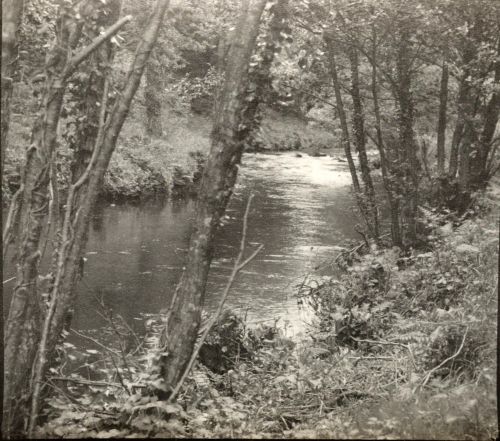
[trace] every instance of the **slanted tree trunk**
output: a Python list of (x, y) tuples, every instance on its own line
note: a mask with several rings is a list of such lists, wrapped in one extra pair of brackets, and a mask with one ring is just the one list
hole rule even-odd
[[(70, 188), (65, 208), (61, 245), (54, 273), (54, 283), (48, 312), (45, 317), (38, 359), (34, 369), (35, 375), (34, 381), (35, 391), (33, 396), (30, 428), (33, 428), (37, 415), (36, 399), (40, 399), (36, 392), (41, 385), (47, 369), (53, 361), (55, 353), (55, 347), (60, 337), (68, 313), (74, 304), (77, 283), (79, 274), (79, 264), (85, 248), (91, 214), (102, 186), (103, 179), (106, 172), (120, 132), (129, 110), (132, 101), (139, 86), (149, 56), (157, 39), (160, 26), (170, 0), (158, 0), (146, 26), (127, 75), (127, 79), (124, 87), (105, 121), (105, 107), (102, 111), (95, 147), (90, 163), (84, 172)], [(107, 87), (103, 89), (103, 106), (105, 106)]]
[(24, 0), (2, 0), (2, 52), (1, 75), (1, 173), (3, 177), (5, 154), (8, 144), (8, 136), (10, 116), (10, 105), (13, 89), (13, 77), (16, 72), (17, 66), (18, 40), (17, 35), (22, 19)]
[(449, 73), (447, 64), (445, 61), (443, 64), (440, 86), (439, 105), (439, 112), (437, 130), (437, 164), (438, 172), (440, 176), (444, 175), (445, 169), (445, 142), (447, 122), (446, 113), (447, 115), (448, 87)]
[(360, 93), (359, 70), (359, 66), (358, 51), (353, 47), (349, 47), (348, 52), (351, 69), (351, 95), (353, 102), (353, 111), (352, 124), (355, 144), (357, 149), (362, 180), (363, 180), (366, 203), (367, 213), (369, 217), (368, 228), (372, 237), (377, 241), (379, 237), (379, 226), (377, 208), (375, 198), (375, 193), (366, 151), (366, 135), (364, 125), (364, 117), (363, 106)]
[(211, 136), (211, 149), (204, 171), (198, 198), (193, 232), (191, 237), (187, 259), (186, 269), (182, 276), (167, 314), (167, 322), (160, 338), (158, 367), (165, 384), (165, 394), (158, 394), (167, 398), (177, 384), (188, 364), (197, 339), (208, 274), (212, 257), (214, 236), (233, 190), (243, 149), (243, 144), (248, 129), (241, 124), (247, 96), (249, 62), (255, 45), (262, 13), (267, 0), (244, 0), (237, 33), (234, 37), (227, 60), (225, 81), (215, 117), (213, 130)]
[(97, 38), (88, 46), (74, 55), (72, 53), (81, 35), (82, 25), (74, 20), (70, 14), (61, 14), (57, 36), (57, 40), (46, 61), (46, 80), (41, 109), (34, 125), (30, 146), (27, 150), (21, 190), (19, 231), (17, 258), (17, 277), (11, 301), (4, 339), (5, 354), (4, 358), (5, 364), (3, 414), (3, 436), (7, 438), (26, 435), (25, 419), (29, 414), (27, 406), (31, 393), (34, 364), (41, 336), (41, 324), (44, 315), (48, 314), (47, 307), (38, 288), (38, 267), (42, 252), (41, 239), (49, 204), (48, 187), (51, 176), (57, 129), (65, 88), (69, 78), (83, 60), (120, 29), (130, 18), (124, 19)]
[(162, 108), (161, 96), (162, 94), (162, 78), (158, 71), (159, 68), (157, 60), (151, 58), (146, 67), (145, 77), (146, 81), (144, 92), (145, 105), (146, 111), (146, 133), (150, 136), (161, 137), (163, 133)]

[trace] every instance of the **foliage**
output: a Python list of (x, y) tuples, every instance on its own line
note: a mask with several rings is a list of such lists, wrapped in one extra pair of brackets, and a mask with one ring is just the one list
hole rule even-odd
[[(285, 337), (279, 328), (249, 328), (236, 316), (228, 311), (208, 339), (210, 345), (217, 346), (221, 354), (242, 354), (241, 345), (248, 351), (248, 357), (235, 356), (223, 371), (213, 372), (199, 363), (188, 379), (176, 404), (165, 403), (147, 393), (143, 385), (157, 378), (144, 368), (152, 355), (142, 347), (139, 355), (133, 345), (126, 356), (128, 368), (118, 367), (131, 395), (116, 386), (69, 387), (50, 401), (49, 420), (39, 434), (46, 436), (75, 436), (87, 429), (86, 436), (238, 437), (291, 438), (379, 438), (384, 437), (438, 439), (488, 439), (496, 437), (496, 401), (494, 392), (496, 352), (496, 305), (494, 268), (496, 264), (497, 232), (491, 228), (491, 217), (468, 219), (455, 228), (447, 223), (439, 225), (443, 217), (429, 212), (426, 216), (433, 225), (433, 251), (402, 255), (393, 249), (372, 249), (366, 254), (343, 253), (345, 275), (337, 280), (329, 276), (301, 288), (315, 301), (320, 320), (319, 328), (311, 332), (310, 340), (294, 342)], [(95, 350), (76, 349), (67, 343), (64, 347), (66, 360), (71, 356), (86, 367), (85, 377), (117, 383), (118, 354), (114, 365)], [(338, 332), (346, 317), (350, 317), (347, 330)], [(110, 346), (106, 339), (107, 346), (119, 352), (120, 345)], [(82, 369), (71, 378), (81, 378)]]
[(155, 194), (160, 195), (171, 195), (178, 186), (191, 186), (199, 178), (200, 166), (203, 162), (209, 148), (208, 129), (208, 121), (200, 117), (192, 116), (188, 118), (176, 116), (171, 113), (168, 119), (170, 125), (166, 135), (161, 138), (150, 137), (145, 134), (145, 130), (138, 116), (142, 109), (137, 108), (129, 118), (128, 124), (124, 129), (119, 141), (117, 149), (110, 163), (110, 167), (104, 183), (104, 196), (121, 199), (147, 197)]

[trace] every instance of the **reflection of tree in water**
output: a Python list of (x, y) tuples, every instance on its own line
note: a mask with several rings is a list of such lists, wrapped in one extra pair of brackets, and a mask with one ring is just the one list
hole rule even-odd
[(191, 201), (187, 199), (175, 198), (173, 198), (171, 202), (171, 206), (172, 214), (176, 215), (180, 213), (184, 213), (185, 211), (191, 203)]
[(103, 216), (105, 205), (103, 204), (96, 204), (95, 209), (94, 207), (94, 212), (91, 218), (91, 223), (92, 231), (97, 232), (101, 232), (103, 227)]

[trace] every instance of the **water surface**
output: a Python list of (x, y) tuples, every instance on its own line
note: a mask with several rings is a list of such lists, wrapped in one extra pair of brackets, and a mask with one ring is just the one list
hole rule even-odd
[[(249, 195), (253, 193), (254, 197), (248, 221), (248, 244), (264, 244), (264, 249), (239, 275), (228, 298), (227, 306), (245, 314), (250, 323), (265, 322), (272, 324), (276, 319), (292, 335), (302, 332), (310, 315), (298, 306), (294, 296), (305, 275), (317, 265), (334, 254), (334, 247), (340, 245), (347, 239), (356, 237), (354, 226), (356, 222), (350, 188), (350, 176), (346, 164), (329, 157), (296, 157), (293, 152), (274, 155), (258, 154), (244, 155), (236, 188), (225, 217), (223, 226), (216, 237), (215, 256), (209, 277), (205, 308), (209, 312), (215, 310), (232, 268), (233, 259), (237, 256), (241, 237), (242, 218)], [(78, 300), (73, 325), (74, 329), (95, 329), (103, 325), (104, 321), (97, 312), (97, 297), (138, 329), (143, 326), (143, 314), (157, 313), (167, 307), (183, 269), (194, 212), (194, 201), (156, 201), (138, 205), (99, 205), (91, 222), (86, 255), (85, 274), (78, 288)], [(249, 254), (253, 248), (248, 245)]]

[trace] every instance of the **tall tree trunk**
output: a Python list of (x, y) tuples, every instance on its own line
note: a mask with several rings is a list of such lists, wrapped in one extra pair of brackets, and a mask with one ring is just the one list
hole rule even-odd
[(243, 124), (247, 125), (250, 129), (247, 138), (251, 142), (253, 137), (259, 130), (262, 118), (262, 105), (267, 102), (272, 86), (271, 69), (275, 54), (281, 50), (280, 45), (284, 38), (282, 31), (286, 28), (286, 24), (288, 19), (288, 6), (289, 0), (278, 0), (270, 9), (271, 16), (269, 28), (261, 54), (262, 60), (259, 64), (254, 67), (250, 67), (249, 74), (250, 82), (255, 85), (255, 89), (249, 92), (249, 99), (251, 98), (246, 107), (243, 116), (244, 120)]
[(455, 178), (458, 170), (459, 152), (461, 142), (463, 137), (466, 117), (465, 107), (470, 99), (469, 95), (470, 91), (470, 86), (468, 82), (468, 69), (462, 76), (459, 87), (457, 103), (457, 117), (451, 142), (450, 157), (448, 174), (451, 179)]
[(404, 177), (404, 189), (406, 202), (405, 215), (407, 227), (406, 234), (410, 245), (414, 244), (416, 240), (416, 232), (418, 201), (419, 165), (413, 131), (414, 115), (413, 99), (411, 91), (411, 50), (410, 33), (403, 25), (399, 30), (399, 40), (396, 63), (397, 83), (398, 89), (396, 95), (398, 106), (399, 140), (402, 151), (402, 157), (399, 165), (400, 171)]
[(64, 89), (63, 73), (68, 62), (69, 48), (69, 32), (67, 23), (63, 23), (59, 35), (63, 35), (49, 55), (46, 66), (47, 77), (41, 110), (33, 128), (30, 146), (27, 151), (22, 187), (23, 191), (19, 230), (19, 248), (17, 258), (17, 276), (5, 329), (4, 344), (5, 349), (4, 366), (3, 436), (7, 438), (21, 436), (25, 429), (23, 416), (28, 414), (26, 407), (30, 388), (30, 378), (40, 336), (41, 322), (45, 307), (37, 289), (38, 267), (41, 255), (40, 241), (48, 206), (47, 189), (50, 177), (50, 161), (52, 157), (56, 136), (56, 131), (63, 99)]
[[(79, 264), (85, 248), (91, 214), (96, 202), (106, 172), (120, 132), (129, 110), (132, 101), (138, 88), (149, 56), (157, 39), (160, 26), (170, 0), (158, 0), (147, 24), (135, 54), (133, 62), (129, 69), (125, 86), (109, 114), (108, 119), (104, 122), (105, 111), (102, 113), (94, 151), (90, 162), (85, 171), (70, 188), (66, 205), (62, 233), (61, 247), (58, 257), (57, 265), (54, 269), (55, 274), (49, 310), (45, 318), (40, 348), (35, 371), (35, 385), (39, 387), (55, 355), (55, 347), (60, 337), (68, 313), (74, 304), (76, 283), (79, 275)], [(31, 418), (36, 418), (35, 405), (34, 400)], [(103, 98), (107, 96), (107, 87), (103, 91)]]
[[(468, 199), (467, 193), (469, 189), (470, 175), (470, 167), (472, 146), (474, 142), (475, 133), (473, 123), (472, 117), (468, 116), (464, 123), (463, 136), (459, 147), (458, 179), (458, 187), (461, 193), (462, 199)], [(463, 200), (459, 209), (463, 210), (465, 201)]]
[(1, 173), (3, 177), (5, 154), (8, 144), (8, 136), (10, 117), (10, 105), (13, 89), (13, 77), (17, 69), (18, 38), (17, 35), (22, 19), (24, 0), (2, 0), (2, 52), (1, 75)]
[(353, 112), (352, 123), (355, 143), (358, 154), (359, 161), (366, 199), (367, 213), (369, 217), (368, 228), (373, 239), (378, 240), (379, 236), (379, 227), (377, 210), (374, 187), (370, 172), (366, 150), (366, 137), (364, 125), (364, 117), (363, 106), (360, 93), (359, 70), (359, 66), (358, 51), (353, 47), (349, 47), (348, 52), (351, 69), (351, 95), (353, 102)]
[(20, 201), (19, 244), (17, 255), (17, 277), (11, 301), (4, 339), (5, 355), (5, 364), (3, 414), (3, 436), (7, 438), (26, 435), (25, 417), (29, 414), (27, 403), (30, 397), (35, 360), (41, 336), (41, 320), (49, 312), (38, 288), (38, 267), (42, 252), (41, 239), (49, 204), (48, 187), (52, 172), (55, 143), (57, 135), (57, 128), (65, 89), (68, 79), (82, 61), (115, 33), (129, 18), (116, 25), (97, 38), (87, 47), (74, 55), (72, 53), (81, 34), (82, 25), (72, 20), (70, 15), (61, 14), (60, 26), (58, 39), (46, 60), (46, 80), (41, 109), (33, 129), (31, 143), (27, 151), (22, 183), (22, 197)]
[[(466, 126), (471, 123), (474, 115), (474, 102), (472, 82), (472, 64), (477, 52), (478, 36), (480, 32), (481, 25), (479, 21), (469, 27), (462, 54), (462, 67), (463, 71), (460, 79), (457, 102), (457, 117), (451, 143), (450, 160), (448, 173), (451, 180), (455, 178), (459, 169), (460, 153), (463, 149), (464, 137), (466, 136), (470, 139), (470, 133), (466, 133)], [(469, 146), (465, 146), (465, 150), (468, 150)], [(468, 162), (468, 159), (462, 162)]]
[(448, 90), (448, 85), (449, 75), (448, 66), (445, 61), (443, 64), (440, 86), (439, 105), (439, 112), (437, 130), (437, 161), (438, 173), (442, 176), (445, 171), (445, 141), (447, 122), (446, 116), (447, 112)]
[(243, 1), (242, 12), (238, 27), (239, 33), (235, 35), (228, 57), (224, 87), (215, 117), (214, 126), (211, 136), (211, 149), (202, 177), (200, 193), (198, 197), (194, 227), (189, 246), (186, 269), (175, 292), (167, 317), (166, 324), (159, 341), (160, 358), (158, 365), (167, 390), (165, 396), (169, 396), (186, 368), (195, 345), (199, 327), (208, 274), (212, 257), (214, 236), (233, 190), (243, 150), (243, 142), (247, 134), (247, 128), (241, 124), (246, 103), (248, 80), (249, 61), (254, 49), (262, 13), (267, 0)]
[(494, 76), (493, 91), (487, 105), (485, 106), (483, 118), (483, 126), (479, 141), (476, 145), (475, 153), (471, 159), (471, 184), (473, 189), (477, 189), (484, 188), (489, 178), (488, 161), (489, 157), (492, 152), (492, 143), (498, 121), (500, 114), (500, 38), (497, 44), (497, 57), (494, 66)]
[(342, 143), (350, 171), (354, 191), (357, 203), (361, 213), (369, 229), (370, 220), (367, 212), (366, 205), (364, 201), (355, 165), (353, 159), (351, 149), (348, 125), (347, 118), (341, 92), (341, 85), (338, 76), (334, 43), (329, 35), (325, 33), (324, 39), (328, 53), (328, 59), (330, 71), (336, 99), (337, 111), (341, 127), (342, 138)]
[[(86, 83), (78, 85), (76, 95), (72, 99), (81, 102), (78, 118), (83, 121), (77, 125), (77, 132), (68, 145), (73, 151), (73, 160), (71, 164), (71, 182), (75, 183), (84, 172), (89, 165), (95, 145), (100, 121), (101, 112), (104, 105), (103, 100), (103, 94), (105, 83), (111, 68), (113, 49), (113, 44), (109, 40), (89, 57), (89, 75)], [(99, 16), (95, 24), (106, 29), (118, 20), (121, 12), (122, 0), (109, 0), (99, 8)], [(95, 38), (98, 34), (97, 30), (89, 36)]]
[(158, 71), (159, 66), (157, 61), (153, 59), (150, 59), (146, 67), (145, 77), (146, 81), (144, 93), (146, 113), (146, 133), (150, 136), (161, 137), (163, 133), (162, 108), (161, 95), (162, 97), (162, 78)]
[(373, 46), (372, 47), (372, 71), (371, 86), (374, 109), (377, 141), (376, 144), (380, 154), (382, 175), (384, 186), (386, 190), (390, 208), (391, 228), (391, 237), (393, 245), (403, 247), (400, 221), (400, 206), (398, 197), (394, 187), (396, 177), (394, 175), (392, 171), (393, 167), (387, 154), (383, 137), (382, 132), (380, 109), (378, 96), (377, 77), (377, 35), (374, 25), (372, 31)]

